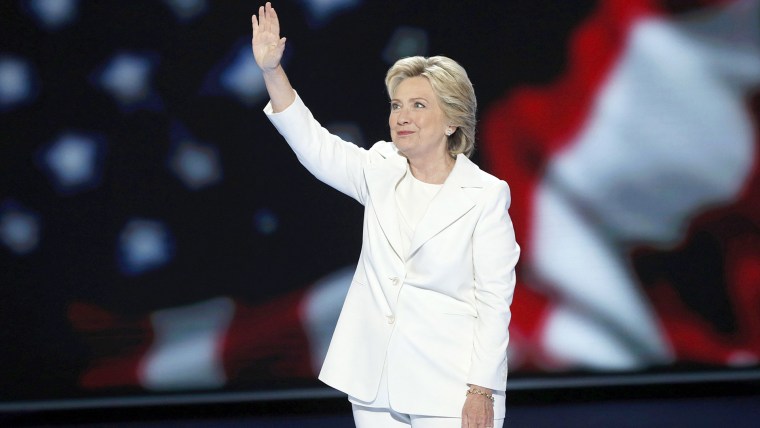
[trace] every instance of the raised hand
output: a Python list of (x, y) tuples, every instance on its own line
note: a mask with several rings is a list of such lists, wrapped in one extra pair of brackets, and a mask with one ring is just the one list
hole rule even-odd
[(252, 48), (254, 57), (257, 64), (264, 72), (274, 70), (279, 66), (285, 47), (286, 38), (280, 38), (280, 29), (278, 17), (270, 2), (266, 2), (265, 6), (260, 6), (258, 16), (252, 15), (252, 26), (253, 30), (252, 43)]

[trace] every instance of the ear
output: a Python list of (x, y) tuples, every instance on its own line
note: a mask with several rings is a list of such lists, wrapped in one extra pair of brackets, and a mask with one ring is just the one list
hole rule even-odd
[(457, 127), (455, 126), (450, 125), (446, 128), (445, 133), (446, 136), (451, 136), (457, 129)]

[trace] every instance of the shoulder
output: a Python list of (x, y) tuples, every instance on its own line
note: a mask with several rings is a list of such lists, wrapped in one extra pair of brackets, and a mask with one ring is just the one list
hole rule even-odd
[(483, 206), (501, 206), (508, 207), (511, 201), (509, 186), (505, 181), (481, 169), (473, 162), (462, 154), (456, 161), (462, 165), (458, 175), (460, 175), (459, 181), (464, 191), (477, 203)]
[(511, 204), (511, 198), (510, 189), (506, 181), (485, 172), (481, 171), (481, 178), (483, 182), (483, 199), (484, 204), (498, 206), (508, 209)]
[(504, 189), (504, 188), (508, 189), (508, 185), (507, 182), (489, 173), (479, 169), (479, 177), (482, 183), (484, 188), (491, 189)]
[(457, 161), (462, 163), (463, 174), (466, 178), (464, 180), (474, 187), (478, 187), (487, 190), (501, 191), (501, 189), (508, 189), (507, 182), (483, 170), (476, 164), (464, 155), (459, 155)]

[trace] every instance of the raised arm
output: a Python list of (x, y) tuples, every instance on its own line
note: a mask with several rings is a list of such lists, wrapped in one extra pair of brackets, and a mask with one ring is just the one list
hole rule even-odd
[(253, 55), (262, 72), (270, 100), (264, 111), (268, 117), (293, 150), (302, 164), (316, 177), (327, 184), (364, 204), (366, 200), (366, 189), (363, 172), (363, 167), (368, 158), (368, 151), (333, 135), (319, 124), (294, 91), (281, 65), (286, 39), (280, 37), (279, 18), (268, 1), (264, 6), (259, 8), (258, 16), (252, 16), (253, 37), (252, 44)]
[(260, 6), (258, 16), (252, 15), (252, 49), (255, 61), (261, 69), (274, 113), (282, 111), (292, 104), (295, 99), (295, 93), (281, 64), (286, 42), (286, 38), (280, 38), (280, 29), (278, 16), (269, 1), (264, 6)]

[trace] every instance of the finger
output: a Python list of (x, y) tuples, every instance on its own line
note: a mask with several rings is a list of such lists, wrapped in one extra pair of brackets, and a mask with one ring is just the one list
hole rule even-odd
[(268, 26), (266, 14), (264, 6), (260, 6), (259, 8), (259, 12), (258, 17), (260, 23), (260, 27), (262, 31), (266, 31), (267, 29), (267, 24)]
[(257, 31), (259, 26), (258, 21), (256, 15), (252, 15), (252, 29), (254, 33)]
[(266, 2), (265, 7), (265, 12), (267, 20), (267, 31), (271, 31), (272, 29), (272, 7), (270, 2)]
[(280, 29), (278, 16), (274, 8), (271, 8), (271, 23), (272, 27), (271, 28), (272, 32), (276, 34), (279, 38)]

